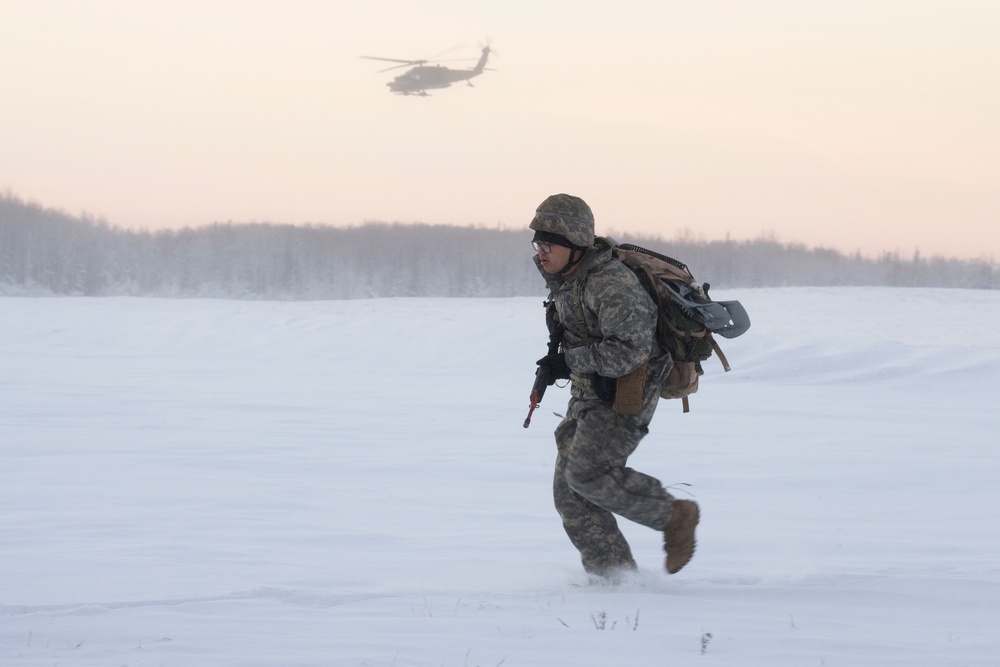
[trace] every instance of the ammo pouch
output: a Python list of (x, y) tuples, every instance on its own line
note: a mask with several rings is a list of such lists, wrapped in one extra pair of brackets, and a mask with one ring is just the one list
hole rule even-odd
[(600, 399), (610, 404), (613, 410), (620, 414), (628, 416), (636, 415), (642, 410), (644, 399), (648, 365), (647, 361), (628, 374), (618, 378), (608, 378), (598, 375), (592, 377), (592, 388)]
[(610, 405), (612, 410), (621, 415), (636, 415), (642, 412), (643, 398), (646, 393), (646, 372), (649, 368), (649, 361), (647, 361), (630, 373), (619, 378), (609, 378), (595, 373), (573, 374), (573, 382), (590, 387), (599, 399)]
[(643, 407), (648, 365), (648, 360), (625, 376), (618, 378), (614, 402), (611, 408), (616, 412), (623, 415), (637, 415)]

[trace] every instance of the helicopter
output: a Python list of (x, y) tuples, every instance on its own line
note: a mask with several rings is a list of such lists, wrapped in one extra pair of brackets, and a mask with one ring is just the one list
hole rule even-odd
[(362, 58), (402, 63), (380, 71), (386, 71), (408, 66), (414, 67), (386, 84), (393, 94), (428, 96), (427, 90), (446, 88), (459, 81), (466, 81), (467, 85), (473, 86), (470, 80), (483, 72), (491, 51), (490, 46), (485, 46), (475, 67), (468, 69), (454, 69), (440, 65), (428, 65), (429, 60), (407, 60), (368, 56), (361, 56)]

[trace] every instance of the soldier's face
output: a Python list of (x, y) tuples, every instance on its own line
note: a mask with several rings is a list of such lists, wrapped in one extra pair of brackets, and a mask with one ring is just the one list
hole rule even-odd
[[(557, 273), (564, 269), (571, 257), (572, 249), (563, 246), (552, 244), (539, 244), (538, 255), (540, 264), (543, 270), (549, 273)], [(546, 246), (548, 247), (548, 252), (545, 252)]]

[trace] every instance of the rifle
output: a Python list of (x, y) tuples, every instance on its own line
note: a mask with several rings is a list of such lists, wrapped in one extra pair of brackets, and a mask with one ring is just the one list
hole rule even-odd
[[(534, 411), (540, 403), (548, 386), (555, 383), (554, 371), (550, 365), (539, 365), (536, 371), (535, 379), (530, 396), (529, 412), (523, 424), (523, 428), (528, 428)], [(558, 354), (559, 348), (563, 335), (563, 328), (554, 324), (552, 319), (554, 312), (554, 306), (549, 302), (544, 302), (547, 309), (547, 321), (550, 331), (547, 356), (554, 356)]]

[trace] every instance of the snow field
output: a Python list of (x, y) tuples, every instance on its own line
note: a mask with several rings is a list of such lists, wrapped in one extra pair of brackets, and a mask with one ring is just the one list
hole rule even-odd
[(568, 391), (551, 387), (529, 430), (522, 429), (535, 362), (546, 345), (541, 299), (397, 299), (333, 302), (262, 302), (146, 299), (0, 298), (0, 665), (852, 665), (1000, 665), (1000, 550), (996, 391), (1000, 377), (1000, 294), (979, 291), (787, 287), (712, 294), (743, 301), (754, 323), (743, 338), (721, 342), (734, 370), (726, 375), (713, 359), (688, 415), (666, 400), (630, 464), (702, 505), (698, 553), (686, 569), (670, 578), (663, 572), (659, 535), (621, 520), (641, 569), (635, 578), (617, 587), (590, 585), (551, 505), (552, 435)]

